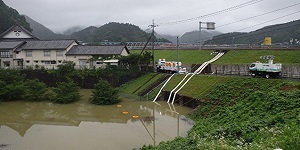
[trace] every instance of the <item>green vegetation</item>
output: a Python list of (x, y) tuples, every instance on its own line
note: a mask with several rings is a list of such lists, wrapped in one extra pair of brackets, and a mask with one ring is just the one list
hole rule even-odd
[[(196, 110), (189, 116), (196, 121), (196, 125), (189, 132), (188, 137), (184, 138), (180, 137), (172, 141), (162, 142), (157, 146), (145, 146), (141, 149), (230, 149), (273, 149), (277, 148), (288, 149), (298, 149), (299, 145), (300, 121), (299, 110), (300, 92), (300, 81), (284, 81), (279, 79), (269, 80), (258, 78), (245, 78), (225, 77), (228, 79), (222, 81), (211, 87)], [(211, 80), (205, 80), (203, 82), (209, 81)], [(204, 82), (203, 86), (207, 86)]]
[(25, 80), (24, 76), (17, 70), (8, 70), (0, 69), (0, 101), (6, 101), (21, 100), (36, 101), (43, 100), (47, 99), (47, 88), (45, 84), (35, 79), (33, 80)]
[(0, 34), (4, 32), (8, 29), (13, 26), (17, 23), (20, 25), (21, 25), (27, 29), (28, 31), (32, 31), (32, 29), (30, 29), (30, 27), (29, 23), (26, 22), (25, 17), (19, 14), (18, 11), (12, 8), (7, 6), (2, 0), (0, 0), (0, 21), (1, 19), (0, 28)]
[(128, 82), (122, 85), (120, 88), (122, 92), (133, 94), (135, 93), (137, 94), (148, 87), (149, 86), (163, 76), (163, 74), (151, 73), (149, 73), (136, 79)]
[[(300, 63), (300, 51), (298, 50), (230, 50), (230, 51), (226, 53), (226, 54), (212, 64), (249, 64), (256, 61), (262, 61), (264, 60), (260, 60), (260, 56), (267, 55), (273, 55), (275, 56), (274, 63), (279, 62), (283, 64), (284, 65), (299, 65)], [(212, 50), (179, 50), (179, 61), (181, 61), (184, 65), (189, 64), (200, 64), (213, 58), (213, 57), (214, 56), (209, 54), (214, 51)], [(177, 54), (176, 50), (155, 50), (155, 61), (156, 61), (161, 58), (168, 60), (176, 61), (177, 59)], [(139, 50), (132, 50), (129, 52), (134, 53), (138, 53), (141, 51)]]
[[(178, 94), (199, 99), (200, 98), (204, 98), (209, 91), (215, 86), (219, 83), (224, 82), (230, 79), (229, 77), (215, 76), (197, 75), (196, 75), (191, 78), (191, 79), (178, 93)], [(170, 91), (183, 79), (185, 75), (175, 75), (169, 82), (165, 87), (164, 90)], [(190, 76), (186, 77), (189, 78)]]
[(53, 88), (53, 92), (54, 92), (53, 98), (51, 98), (51, 102), (52, 101), (56, 103), (66, 104), (69, 103), (79, 100), (81, 96), (80, 97), (79, 91), (80, 89), (78, 85), (76, 84), (71, 80), (67, 81), (69, 82), (60, 82), (57, 87)]
[(275, 56), (274, 63), (281, 63), (285, 65), (295, 65), (295, 64), (299, 65), (300, 63), (300, 52), (299, 50), (295, 51), (287, 50), (231, 50), (222, 57), (215, 62), (213, 63), (216, 64), (249, 64), (256, 61), (267, 61), (265, 60), (261, 60), (260, 57), (261, 56), (270, 55), (274, 55)]
[(119, 95), (119, 91), (115, 88), (112, 87), (108, 82), (104, 80), (100, 80), (95, 86), (95, 90), (92, 91), (92, 93), (93, 93), (91, 98), (90, 101), (92, 104), (101, 105), (110, 105), (118, 103), (121, 101), (118, 97)]
[[(150, 36), (149, 34), (142, 30), (137, 26), (131, 24), (125, 23), (127, 24), (121, 23), (112, 22), (99, 27), (97, 27), (91, 26), (85, 29), (78, 32), (72, 34), (71, 37), (81, 41), (90, 42), (130, 42), (146, 42)], [(98, 43), (94, 43), (92, 44), (96, 44)]]

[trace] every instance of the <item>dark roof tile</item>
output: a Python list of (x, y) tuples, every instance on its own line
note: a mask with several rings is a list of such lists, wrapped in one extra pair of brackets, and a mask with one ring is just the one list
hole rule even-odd
[(26, 42), (24, 41), (15, 41), (13, 42), (4, 41), (0, 42), (0, 49), (13, 49), (17, 48), (17, 47), (22, 45), (22, 44)]
[(128, 50), (126, 46), (91, 46), (79, 45), (75, 45), (77, 46), (73, 46), (66, 54), (67, 55), (120, 55), (124, 49), (128, 52)]
[(27, 41), (27, 43), (19, 49), (22, 50), (52, 50), (63, 49), (67, 49), (73, 42), (77, 42), (74, 40), (55, 40), (51, 41)]

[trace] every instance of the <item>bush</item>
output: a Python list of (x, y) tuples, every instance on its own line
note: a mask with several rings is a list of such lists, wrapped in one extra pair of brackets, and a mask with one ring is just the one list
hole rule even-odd
[(90, 100), (91, 103), (98, 105), (109, 105), (119, 103), (121, 101), (118, 97), (118, 95), (119, 91), (111, 86), (107, 81), (103, 80), (99, 81), (95, 86), (95, 90), (93, 92), (92, 96)]
[(56, 103), (60, 103), (64, 104), (73, 102), (79, 100), (81, 96), (79, 93), (79, 89), (80, 90), (79, 86), (72, 81), (68, 81), (70, 82), (60, 82), (56, 88), (53, 88), (54, 95), (52, 101)]
[(36, 79), (32, 80), (29, 80), (24, 84), (26, 88), (25, 87), (25, 92), (23, 98), (24, 100), (35, 101), (40, 101), (48, 99), (46, 98), (46, 94), (48, 90), (48, 89), (45, 83), (41, 82)]
[(0, 96), (2, 101), (8, 101), (17, 100), (21, 100), (23, 95), (24, 95), (26, 87), (22, 81), (21, 83), (21, 81), (9, 84), (7, 84), (3, 81), (0, 80)]

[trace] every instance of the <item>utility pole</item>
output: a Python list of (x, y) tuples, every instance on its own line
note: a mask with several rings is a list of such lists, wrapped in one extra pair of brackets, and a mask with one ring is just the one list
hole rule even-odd
[(177, 72), (179, 75), (179, 41), (177, 36), (177, 47), (176, 45), (177, 49)]
[(154, 33), (155, 33), (154, 29), (156, 26), (154, 22), (154, 18), (152, 21), (152, 25), (149, 26), (152, 28), (152, 34), (151, 32), (152, 36), (152, 56), (153, 54), (152, 59), (153, 59), (152, 63), (153, 67), (153, 71), (155, 71), (155, 66), (154, 53), (154, 41), (155, 43), (154, 38)]

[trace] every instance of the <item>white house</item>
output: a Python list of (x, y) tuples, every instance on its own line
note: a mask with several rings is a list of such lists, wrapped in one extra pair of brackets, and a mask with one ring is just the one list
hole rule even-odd
[(77, 67), (82, 68), (90, 68), (97, 67), (95, 68), (104, 67), (108, 65), (115, 65), (117, 66), (119, 61), (118, 58), (117, 60), (118, 56), (128, 56), (129, 54), (128, 48), (125, 46), (94, 46), (76, 45), (71, 48), (66, 54), (67, 60), (69, 61), (73, 61)]
[(23, 60), (21, 59), (16, 58), (16, 52), (15, 52), (19, 47), (23, 46), (26, 42), (27, 41), (34, 40), (38, 40), (38, 38), (34, 36), (27, 30), (23, 27), (19, 25), (15, 25), (13, 26), (1, 34), (0, 35), (0, 68), (22, 68), (23, 66)]
[(23, 60), (21, 59), (17, 59), (16, 56), (15, 50), (26, 43), (25, 41), (4, 41), (0, 42), (0, 68), (22, 68), (23, 66)]
[(70, 50), (74, 45), (78, 45), (78, 42), (75, 40), (60, 40), (42, 41), (38, 40), (40, 41), (28, 41), (22, 46), (16, 50), (14, 51), (17, 53), (16, 56), (17, 59), (23, 59), (24, 63), (23, 66), (26, 67), (35, 67), (37, 66), (46, 68), (50, 69), (55, 68), (60, 64), (63, 64), (63, 62), (67, 61), (65, 53)]
[(67, 61), (73, 61), (78, 68), (85, 68), (104, 67), (107, 65), (118, 65), (118, 56), (127, 56), (129, 52), (126, 46), (89, 46), (81, 45), (75, 40), (40, 40), (34, 36), (26, 29), (19, 25), (15, 25), (0, 35), (0, 68), (11, 68), (42, 67), (50, 69), (55, 68), (59, 65)]

